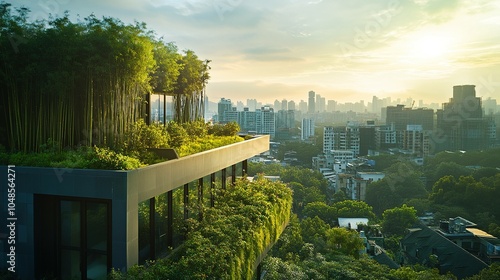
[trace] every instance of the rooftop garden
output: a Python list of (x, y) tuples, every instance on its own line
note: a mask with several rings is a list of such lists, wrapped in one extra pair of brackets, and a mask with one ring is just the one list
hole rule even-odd
[[(97, 18), (94, 14), (72, 23), (69, 13), (46, 20), (29, 21), (30, 11), (25, 8), (13, 8), (10, 3), (0, 1), (0, 99), (0, 164), (8, 164), (32, 166), (128, 170), (165, 160), (151, 152), (150, 148), (173, 148), (180, 157), (240, 141), (236, 134), (240, 128), (235, 124), (219, 125), (208, 125), (203, 120), (204, 113), (205, 87), (209, 79), (210, 60), (202, 60), (191, 50), (178, 51), (177, 46), (147, 28), (145, 23), (126, 24), (118, 19), (109, 17)], [(164, 104), (168, 95), (173, 105), (173, 121), (163, 124), (151, 123), (151, 95), (163, 96)]]
[(113, 148), (94, 146), (80, 146), (76, 148), (58, 149), (58, 144), (49, 139), (48, 143), (42, 144), (38, 152), (22, 152), (8, 153), (4, 147), (0, 152), (0, 165), (8, 164), (22, 166), (94, 169), (129, 170), (160, 162), (167, 160), (150, 149), (153, 148), (167, 148), (174, 149), (180, 158), (185, 156), (245, 140), (238, 136), (239, 127), (236, 123), (218, 124), (211, 125), (201, 120), (182, 124), (171, 121), (165, 126), (158, 124), (146, 125), (143, 120), (139, 120), (130, 127), (122, 143)]

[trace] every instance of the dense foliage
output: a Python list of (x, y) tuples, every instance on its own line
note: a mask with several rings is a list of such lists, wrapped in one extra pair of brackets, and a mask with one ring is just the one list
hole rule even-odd
[(332, 228), (327, 224), (317, 217), (300, 220), (295, 216), (283, 233), (278, 242), (273, 248), (271, 255), (264, 260), (263, 269), (266, 273), (263, 279), (269, 280), (280, 279), (387, 279), (395, 280), (420, 279), (439, 279), (444, 280), (457, 279), (452, 275), (440, 275), (438, 269), (428, 269), (424, 267), (403, 267), (391, 270), (388, 266), (380, 264), (366, 256), (358, 254), (363, 246), (357, 232), (341, 228)]
[(125, 273), (113, 272), (112, 279), (249, 279), (253, 277), (258, 259), (278, 238), (284, 225), (289, 221), (292, 199), (292, 193), (284, 184), (270, 181), (261, 177), (251, 182), (244, 180), (238, 180), (235, 185), (229, 187), (225, 190), (219, 189), (215, 206), (203, 209), (203, 219), (199, 221), (195, 219), (188, 219), (188, 233), (186, 241), (179, 251), (169, 258), (160, 260), (145, 266), (135, 266)]
[(312, 145), (307, 143), (301, 142), (291, 141), (293, 142), (287, 142), (279, 146), (277, 155), (277, 159), (283, 160), (286, 154), (292, 152), (294, 157), (297, 159), (297, 165), (308, 168), (312, 167), (312, 160), (311, 162), (312, 157), (316, 156), (321, 153), (322, 146), (316, 145)]
[(108, 147), (115, 149), (122, 144), (131, 125), (140, 119), (147, 119), (149, 95), (154, 93), (172, 95), (174, 100), (174, 118), (179, 123), (192, 121), (203, 117), (204, 88), (208, 80), (208, 61), (201, 61), (192, 50), (188, 50), (181, 54), (173, 43), (169, 43), (158, 37), (142, 23), (126, 24), (115, 18), (105, 17), (101, 19), (91, 15), (75, 23), (71, 22), (67, 13), (58, 18), (51, 18), (47, 21), (28, 22), (29, 10), (25, 8), (12, 9), (10, 4), (2, 2), (0, 8), (0, 108), (2, 112), (0, 122), (0, 143), (10, 151), (39, 152), (40, 145), (52, 139), (59, 150), (80, 145)]
[[(332, 251), (332, 242), (328, 243), (328, 234), (335, 225), (340, 212), (349, 213), (345, 217), (369, 217), (372, 224), (376, 223), (381, 226), (371, 225), (367, 226), (382, 231), (385, 237), (384, 246), (389, 256), (397, 257), (399, 249), (399, 241), (405, 233), (407, 228), (417, 221), (417, 215), (423, 215), (427, 212), (434, 212), (437, 219), (462, 216), (476, 222), (491, 234), (500, 236), (500, 226), (496, 221), (498, 205), (492, 203), (498, 195), (500, 172), (494, 168), (481, 168), (473, 170), (460, 165), (471, 177), (450, 176), (442, 178), (430, 189), (425, 188), (425, 177), (429, 176), (429, 170), (416, 165), (406, 158), (396, 156), (384, 157), (382, 163), (387, 178), (370, 184), (367, 193), (367, 203), (355, 201), (345, 200), (345, 195), (332, 193), (322, 189), (323, 179), (310, 180), (316, 172), (308, 169), (275, 165), (251, 165), (252, 169), (270, 175), (281, 175), (283, 179), (294, 192), (294, 214), (289, 225), (264, 263), (265, 279), (455, 279), (454, 275), (440, 275), (437, 270), (421, 266), (407, 266), (396, 269), (390, 269), (363, 255), (356, 260), (356, 253), (337, 250)], [(500, 275), (494, 265), (480, 273), (489, 279), (496, 279)], [(431, 163), (435, 166), (445, 166), (445, 163)], [(287, 176), (287, 174), (301, 174), (298, 176)], [(352, 238), (360, 238), (354, 234)]]
[[(197, 126), (201, 128), (196, 132), (194, 128), (189, 129), (190, 134), (180, 125), (175, 122), (169, 122), (167, 128), (158, 124), (147, 125), (141, 120), (131, 125), (123, 144), (113, 149), (105, 147), (89, 147), (81, 146), (75, 149), (58, 150), (58, 145), (51, 140), (41, 146), (39, 153), (26, 153), (22, 152), (10, 153), (4, 149), (0, 149), (0, 164), (12, 164), (21, 166), (96, 169), (126, 170), (135, 169), (150, 164), (160, 162), (165, 160), (148, 151), (148, 148), (175, 148), (180, 157), (243, 141), (244, 139), (234, 134), (218, 133), (218, 137), (209, 133), (211, 126), (201, 121), (192, 122), (193, 128)], [(226, 133), (234, 133), (234, 124), (227, 124), (230, 128), (222, 131)], [(171, 146), (170, 139), (175, 139), (179, 145)], [(173, 131), (174, 136), (168, 132)], [(168, 129), (172, 126), (176, 129)]]

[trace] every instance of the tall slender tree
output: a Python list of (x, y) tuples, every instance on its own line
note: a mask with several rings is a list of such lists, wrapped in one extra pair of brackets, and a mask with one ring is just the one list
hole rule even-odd
[(186, 51), (184, 56), (178, 53), (175, 45), (156, 38), (144, 23), (125, 24), (118, 19), (107, 17), (100, 19), (92, 15), (77, 23), (70, 22), (68, 13), (46, 21), (28, 22), (29, 10), (24, 8), (12, 9), (10, 4), (2, 2), (0, 6), (0, 67), (1, 133), (0, 143), (13, 151), (38, 151), (43, 144), (50, 140), (58, 149), (69, 146), (82, 145), (98, 145), (112, 147), (119, 147), (127, 130), (136, 121), (145, 117), (146, 96), (154, 92), (173, 95), (178, 94), (181, 102), (179, 120), (188, 121), (202, 116), (203, 91), (208, 77), (208, 61), (200, 61), (193, 51)]

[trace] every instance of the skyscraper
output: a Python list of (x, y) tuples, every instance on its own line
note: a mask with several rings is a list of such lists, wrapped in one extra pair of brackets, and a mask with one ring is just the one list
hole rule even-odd
[(301, 140), (307, 140), (312, 136), (314, 136), (314, 120), (309, 118), (304, 118), (303, 120), (302, 118), (301, 135)]
[(315, 92), (313, 91), (309, 91), (308, 96), (308, 113), (314, 113), (316, 109), (315, 106)]
[(336, 109), (337, 102), (334, 100), (328, 100), (327, 105), (327, 111), (330, 112), (334, 112)]
[(273, 108), (276, 112), (277, 111), (281, 110), (281, 103), (280, 101), (276, 99), (274, 102)]
[(218, 118), (219, 122), (225, 122), (225, 112), (228, 112), (232, 110), (232, 103), (230, 99), (221, 98), (221, 99), (218, 104)]
[(304, 112), (302, 113), (306, 113), (308, 110), (308, 106), (307, 102), (306, 102), (303, 100), (301, 100), (299, 104), (299, 111)]
[(453, 97), (449, 99), (449, 102), (442, 104), (442, 109), (437, 110), (437, 128), (442, 134), (441, 141), (437, 141), (436, 146), (437, 150), (473, 150), (487, 148), (489, 144), (488, 127), (488, 120), (484, 119), (481, 103), (481, 98), (476, 96), (475, 85), (459, 85), (453, 87)]
[(406, 129), (407, 125), (422, 125), (424, 130), (433, 130), (434, 122), (434, 112), (432, 109), (420, 108), (416, 109), (408, 108), (404, 108), (404, 105), (399, 105), (395, 106), (388, 106), (386, 109), (386, 124), (394, 123), (396, 131), (402, 131)]
[(260, 109), (256, 110), (257, 112), (257, 132), (259, 133), (272, 135), (271, 136), (273, 139), (275, 135), (275, 114), (273, 108), (267, 107), (269, 106), (265, 106)]
[(247, 99), (247, 106), (249, 110), (250, 111), (254, 111), (258, 108), (257, 105), (257, 100), (255, 99)]
[(283, 99), (281, 102), (281, 110), (288, 110), (288, 103), (286, 99)]

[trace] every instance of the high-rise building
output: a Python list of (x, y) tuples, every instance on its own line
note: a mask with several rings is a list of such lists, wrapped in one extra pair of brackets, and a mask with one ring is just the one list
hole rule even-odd
[(403, 105), (398, 105), (396, 106), (388, 106), (386, 109), (386, 124), (394, 123), (396, 131), (404, 131), (408, 125), (422, 125), (424, 130), (433, 130), (434, 126), (434, 110), (425, 108), (419, 108), (415, 109), (411, 108), (407, 108)]
[(257, 133), (256, 116), (257, 112), (255, 110), (250, 112), (249, 108), (245, 107), (243, 111), (239, 113), (238, 123), (242, 132), (249, 133)]
[(372, 101), (372, 112), (375, 113), (379, 113), (383, 107), (383, 101), (376, 96), (373, 96)]
[(295, 126), (295, 111), (293, 110), (281, 110), (276, 113), (276, 130), (275, 134), (277, 139), (287, 139), (291, 138), (290, 132)]
[(276, 112), (277, 111), (281, 110), (281, 103), (280, 101), (276, 99), (274, 102), (273, 108)]
[(237, 101), (236, 107), (237, 109), (237, 111), (243, 111), (244, 107), (244, 105), (242, 101)]
[(327, 154), (331, 152), (331, 151), (335, 149), (334, 144), (335, 144), (334, 137), (335, 132), (334, 131), (334, 127), (330, 126), (326, 126), (323, 130), (323, 154)]
[(360, 127), (358, 123), (354, 122), (348, 122), (345, 127), (325, 127), (323, 133), (323, 153), (326, 154), (330, 153), (333, 150), (343, 150), (352, 151), (355, 156), (358, 156), (360, 153)]
[(369, 151), (372, 151), (376, 149), (375, 125), (375, 121), (367, 121), (366, 125), (360, 126), (359, 129), (359, 156), (365, 156), (369, 154)]
[(281, 102), (281, 106), (280, 110), (288, 110), (288, 103), (286, 99), (283, 99)]
[(258, 108), (257, 104), (257, 100), (255, 99), (247, 99), (247, 106), (249, 110), (250, 111), (254, 111)]
[(227, 122), (226, 118), (225, 117), (225, 112), (233, 111), (232, 110), (232, 103), (230, 99), (221, 98), (221, 99), (218, 104), (218, 118), (219, 122), (223, 123)]
[(488, 115), (495, 114), (497, 111), (497, 103), (496, 99), (493, 99), (490, 97), (485, 100), (483, 100), (483, 105), (485, 114)]
[(218, 121), (222, 123), (234, 122), (238, 122), (239, 115), (236, 107), (232, 107), (231, 110), (227, 111), (224, 111), (222, 119), (222, 121)]
[(429, 155), (430, 149), (430, 140), (428, 131), (424, 131), (421, 125), (408, 125), (406, 130), (403, 133), (402, 149), (412, 154), (420, 157), (424, 157)]
[(489, 147), (491, 141), (488, 134), (488, 126), (490, 122), (483, 117), (483, 109), (481, 105), (481, 98), (476, 96), (475, 85), (459, 85), (453, 87), (453, 97), (449, 99), (449, 102), (442, 104), (442, 109), (437, 110), (437, 129), (441, 132), (442, 136), (439, 141), (434, 142), (437, 150), (475, 150)]
[(315, 104), (315, 92), (313, 91), (309, 91), (308, 96), (308, 108), (307, 112), (310, 113), (315, 113), (316, 109)]
[(304, 118), (302, 119), (301, 132), (301, 140), (308, 140), (310, 137), (315, 135), (314, 130), (314, 120), (310, 118)]
[(330, 112), (334, 112), (336, 109), (337, 102), (334, 100), (328, 100), (327, 107), (327, 111)]
[(267, 134), (274, 138), (275, 134), (275, 114), (273, 108), (272, 108), (268, 106), (265, 106), (260, 109), (255, 110), (257, 111), (256, 117), (257, 133), (263, 134)]
[(292, 100), (288, 102), (288, 110), (296, 110), (296, 106), (295, 101)]
[(397, 147), (397, 132), (395, 128), (395, 124), (391, 122), (391, 124), (384, 125), (377, 127), (375, 131), (376, 145), (376, 149), (379, 150), (383, 150)]
[(306, 102), (303, 100), (302, 99), (299, 103), (299, 111), (301, 111), (303, 113), (307, 113), (308, 111), (308, 106), (307, 102)]
[(326, 102), (324, 97), (320, 97), (322, 96), (318, 94), (316, 96), (315, 106), (315, 110), (319, 112), (324, 112), (326, 109)]

